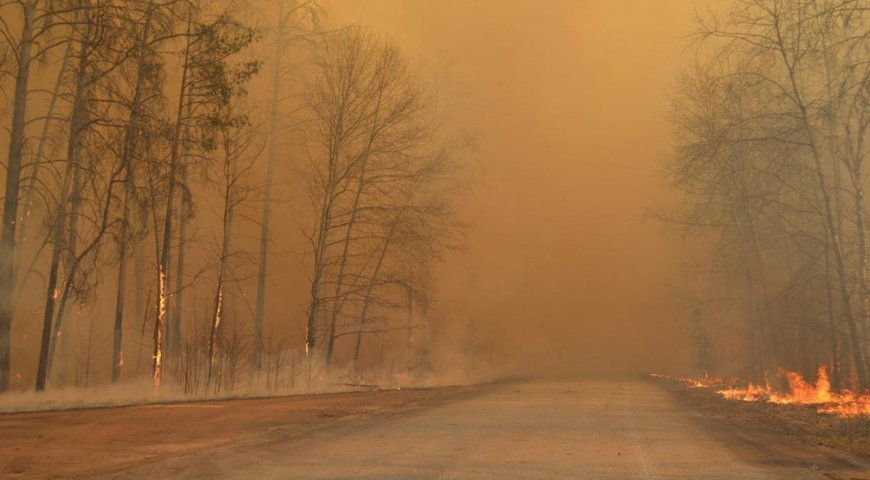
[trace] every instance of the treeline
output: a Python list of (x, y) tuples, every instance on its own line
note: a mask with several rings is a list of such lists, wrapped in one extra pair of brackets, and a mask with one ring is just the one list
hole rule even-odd
[[(425, 348), (411, 343), (426, 331), (433, 265), (445, 250), (456, 246), (460, 231), (452, 204), (459, 183), (457, 155), (463, 147), (439, 132), (433, 100), (396, 47), (363, 27), (327, 28), (322, 7), (312, 1), (170, 0), (15, 0), (0, 2), (0, 89), (9, 106), (0, 112), (4, 130), (0, 145), (8, 145), (0, 254), (0, 389), (113, 382), (149, 374), (154, 384), (170, 383), (189, 392), (229, 390), (241, 380), (276, 388), (323, 377), (342, 348), (342, 367), (358, 375), (365, 354), (392, 349), (406, 371), (423, 368)], [(284, 281), (285, 272), (273, 271), (274, 259), (299, 244), (291, 235), (303, 235), (309, 305), (298, 312), (269, 306), (289, 289), (307, 287)], [(298, 218), (300, 234), (276, 223)], [(367, 341), (380, 347), (364, 349)]]
[(782, 367), (812, 377), (818, 365), (827, 365), (835, 387), (865, 390), (870, 386), (870, 321), (868, 315), (866, 168), (870, 120), (870, 3), (866, 0), (737, 0), (725, 11), (698, 17), (696, 37), (697, 63), (682, 76), (673, 114), (679, 144), (666, 169), (672, 183), (681, 193), (682, 209), (666, 216), (698, 239), (704, 266), (695, 265), (691, 278), (707, 291), (691, 291), (692, 308), (691, 335), (699, 367), (712, 373), (730, 371), (758, 380)]

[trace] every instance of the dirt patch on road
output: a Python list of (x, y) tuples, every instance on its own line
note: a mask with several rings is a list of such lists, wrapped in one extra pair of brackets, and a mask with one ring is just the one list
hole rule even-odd
[(55, 412), (0, 414), (0, 478), (9, 479), (39, 478), (80, 478), (109, 473), (159, 460), (193, 453), (237, 442), (278, 429), (303, 432), (344, 418), (423, 408), (475, 393), (483, 387), (441, 387), (437, 388), (311, 395), (248, 400), (210, 401)]

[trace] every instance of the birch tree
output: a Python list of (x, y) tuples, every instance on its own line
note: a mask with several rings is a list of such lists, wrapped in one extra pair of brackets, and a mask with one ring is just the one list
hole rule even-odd
[(438, 149), (437, 131), (432, 127), (431, 102), (396, 47), (362, 29), (350, 28), (325, 39), (318, 52), (316, 82), (311, 88), (311, 105), (315, 120), (311, 135), (311, 190), (316, 220), (311, 237), (313, 258), (306, 347), (310, 351), (323, 346), (322, 357), (328, 367), (333, 359), (336, 341), (341, 336), (356, 333), (358, 339), (372, 324), (369, 317), (375, 304), (395, 297), (375, 294), (389, 290), (384, 285), (401, 286), (398, 303), (412, 309), (408, 299), (413, 292), (411, 268), (397, 273), (392, 267), (402, 249), (396, 246), (402, 242), (408, 247), (413, 236), (418, 234), (418, 251), (407, 250), (405, 268), (439, 244), (437, 239), (425, 233), (428, 220), (435, 226), (439, 216), (451, 217), (451, 212), (442, 201), (445, 173), (454, 159), (452, 151)]

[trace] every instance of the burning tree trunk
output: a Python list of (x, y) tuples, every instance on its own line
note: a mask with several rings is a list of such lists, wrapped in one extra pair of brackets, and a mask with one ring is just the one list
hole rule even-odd
[[(149, 70), (149, 57), (153, 55), (152, 46), (153, 39), (152, 28), (156, 14), (154, 0), (149, 0), (144, 12), (142, 20), (144, 24), (135, 46), (135, 79), (129, 107), (129, 115), (125, 127), (121, 164), (125, 176), (120, 225), (120, 231), (118, 235), (118, 269), (113, 334), (112, 365), (112, 382), (117, 383), (120, 379), (123, 362), (123, 329), (127, 281), (128, 252), (131, 239), (131, 204), (135, 201), (133, 192), (135, 179), (134, 170), (134, 156), (140, 152), (140, 137), (146, 100), (146, 88), (149, 83), (154, 83), (153, 72)], [(142, 298), (136, 298), (137, 306)]]
[[(214, 116), (235, 97), (245, 90), (241, 87), (258, 70), (259, 62), (246, 62), (239, 65), (230, 64), (232, 57), (254, 41), (254, 32), (231, 15), (229, 11), (221, 10), (207, 17), (200, 12), (199, 3), (195, 2), (187, 12), (179, 97), (175, 112), (166, 182), (167, 186), (160, 244), (157, 266), (158, 274), (158, 291), (157, 316), (154, 333), (154, 358), (152, 369), (154, 384), (159, 386), (162, 380), (164, 345), (170, 303), (170, 252), (175, 221), (173, 213), (179, 173), (189, 166), (189, 151), (197, 148), (207, 153), (214, 148), (215, 122), (221, 120)], [(177, 292), (184, 288), (179, 277), (175, 282)], [(181, 308), (176, 302), (175, 309)], [(171, 332), (177, 336), (180, 332)]]
[(176, 179), (183, 138), (184, 128), (185, 106), (190, 87), (190, 72), (191, 50), (193, 39), (193, 26), (195, 11), (194, 6), (188, 6), (185, 34), (185, 44), (181, 69), (180, 90), (173, 127), (167, 178), (167, 189), (164, 213), (162, 221), (162, 232), (157, 264), (158, 290), (155, 322), (153, 339), (152, 376), (153, 382), (156, 387), (161, 386), (163, 372), (164, 350), (164, 342), (169, 304), (169, 281), (168, 274), (170, 266), (170, 253), (173, 225), (173, 205), (177, 184)]
[[(215, 291), (210, 324), (208, 358), (208, 380), (210, 384), (214, 376), (220, 342), (225, 325), (225, 308), (227, 301), (226, 287), (232, 254), (231, 243), (233, 235), (233, 223), (236, 210), (247, 198), (251, 189), (243, 183), (260, 151), (251, 151), (256, 145), (256, 130), (250, 125), (247, 114), (237, 112), (239, 99), (244, 93), (241, 85), (235, 85), (227, 79), (227, 84), (237, 89), (235, 98), (220, 108), (217, 112), (214, 123), (218, 125), (219, 131), (218, 136), (221, 146), (222, 159), (220, 172), (222, 209), (220, 218), (221, 232), (220, 237)], [(233, 353), (232, 363), (235, 365), (238, 353), (237, 348)]]
[(229, 260), (233, 218), (233, 213), (237, 202), (235, 188), (236, 174), (232, 163), (235, 159), (230, 158), (229, 152), (225, 150), (224, 172), (228, 174), (223, 196), (223, 208), (221, 220), (222, 230), (219, 255), (214, 299), (210, 325), (208, 357), (209, 361), (209, 382), (214, 373), (219, 340), (224, 316), (225, 294), (225, 282)]

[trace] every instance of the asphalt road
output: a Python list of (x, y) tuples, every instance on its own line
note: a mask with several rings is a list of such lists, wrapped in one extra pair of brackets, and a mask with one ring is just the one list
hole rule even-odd
[(320, 427), (312, 427), (303, 432), (292, 425), (277, 423), (234, 442), (158, 461), (150, 460), (136, 463), (103, 478), (122, 479), (168, 478), (177, 479), (544, 479), (561, 478), (584, 479), (870, 479), (870, 468), (859, 460), (820, 447), (802, 444), (777, 432), (732, 427), (686, 408), (675, 396), (652, 382), (640, 380), (610, 381), (540, 380), (487, 386), (457, 392), (416, 405), (337, 418)]

